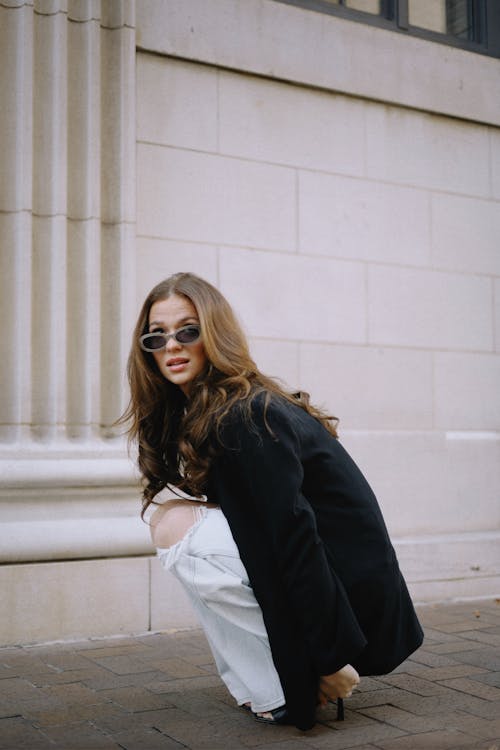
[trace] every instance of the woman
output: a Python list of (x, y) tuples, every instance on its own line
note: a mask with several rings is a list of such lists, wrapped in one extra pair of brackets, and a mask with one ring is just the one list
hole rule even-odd
[[(239, 704), (248, 704), (259, 718), (276, 723), (289, 722), (304, 730), (314, 725), (317, 703), (350, 695), (360, 675), (384, 674), (395, 668), (422, 643), (422, 634), (377, 502), (364, 477), (338, 441), (332, 420), (310, 405), (302, 395), (292, 395), (258, 371), (249, 354), (247, 342), (226, 299), (210, 284), (191, 274), (176, 274), (155, 287), (146, 299), (137, 322), (128, 368), (132, 399), (124, 418), (130, 420), (129, 438), (138, 442), (139, 466), (144, 481), (143, 514), (164, 488), (176, 488), (199, 501), (180, 500), (153, 518), (153, 538), (165, 562), (186, 584), (198, 580), (189, 593), (201, 616), (212, 613), (203, 623), (221, 675)], [(271, 687), (263, 696), (251, 692), (264, 682)], [(241, 651), (248, 652), (247, 662), (237, 663)]]

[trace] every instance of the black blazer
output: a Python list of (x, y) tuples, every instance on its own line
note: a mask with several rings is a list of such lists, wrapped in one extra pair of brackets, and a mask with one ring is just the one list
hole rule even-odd
[(259, 395), (252, 404), (253, 426), (244, 417), (241, 405), (234, 407), (224, 421), (221, 436), (224, 447), (213, 460), (208, 491), (209, 500), (219, 503), (227, 518), (256, 597), (262, 609), (275, 665), (281, 680), (290, 716), (299, 729), (308, 729), (314, 725), (319, 675), (331, 674), (350, 662), (362, 676), (389, 673), (423, 643), (423, 634), (396, 559), (377, 500), (361, 472), (339, 442), (323, 426), (301, 408), (274, 396), (264, 414), (264, 395)]

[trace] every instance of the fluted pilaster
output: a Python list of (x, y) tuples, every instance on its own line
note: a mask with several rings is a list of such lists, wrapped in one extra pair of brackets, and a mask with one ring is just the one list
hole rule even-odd
[(135, 17), (133, 0), (124, 0), (120, 3), (112, 2), (102, 4), (101, 32), (103, 41), (101, 65), (102, 137), (101, 272), (102, 283), (101, 294), (101, 423), (104, 435), (123, 407), (123, 389), (116, 385), (123, 382), (124, 363), (130, 344), (130, 326), (118, 324), (131, 318), (131, 300), (135, 297), (133, 258), (135, 203), (135, 36), (134, 29)]
[[(135, 154), (135, 0), (0, 0), (0, 291), (2, 388), (0, 394), (0, 527), (0, 560), (57, 559), (68, 555), (68, 545), (75, 556), (136, 553), (145, 540), (136, 532), (137, 491), (122, 440), (112, 440), (110, 428), (125, 406), (124, 372), (134, 314)], [(103, 516), (113, 517), (121, 539), (104, 525), (97, 534)]]
[(32, 127), (33, 9), (23, 2), (10, 2), (0, 5), (0, 56), (3, 73), (0, 77), (0, 123), (1, 145), (0, 174), (0, 317), (2, 323), (2, 335), (0, 339), (0, 359), (2, 370), (2, 387), (0, 391), (0, 434), (2, 441), (15, 442), (21, 439), (23, 430), (31, 421), (30, 397), (31, 383), (30, 353), (31, 335), (31, 259)]
[(70, 2), (68, 6), (68, 44), (73, 53), (68, 58), (68, 211), (67, 234), (68, 249), (67, 262), (67, 322), (68, 326), (67, 347), (68, 375), (66, 392), (67, 408), (67, 433), (72, 438), (90, 438), (99, 433), (100, 415), (100, 396), (98, 386), (101, 368), (100, 351), (100, 297), (101, 275), (100, 269), (101, 177), (102, 151), (101, 130), (101, 34), (98, 3), (90, 3)]
[(31, 439), (48, 445), (62, 440), (85, 441), (105, 435), (123, 407), (123, 369), (129, 342), (133, 269), (135, 166), (134, 3), (130, 0), (37, 0), (33, 4), (8, 0), (0, 3), (0, 29), (1, 85), (2, 179), (0, 196), (2, 313), (4, 336), (1, 343), (2, 362), (6, 372), (1, 400), (1, 440), (7, 445)]

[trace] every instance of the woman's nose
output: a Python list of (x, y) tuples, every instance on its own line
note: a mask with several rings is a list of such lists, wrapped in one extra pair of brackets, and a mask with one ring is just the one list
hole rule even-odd
[(173, 336), (168, 339), (165, 347), (167, 351), (174, 351), (180, 348), (182, 346)]

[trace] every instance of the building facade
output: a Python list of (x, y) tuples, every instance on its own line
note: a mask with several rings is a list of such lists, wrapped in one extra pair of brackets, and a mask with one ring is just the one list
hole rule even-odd
[(140, 488), (127, 445), (112, 426), (126, 404), (125, 365), (134, 321), (146, 292), (161, 279), (178, 270), (194, 271), (217, 285), (235, 306), (261, 370), (312, 394), (312, 400), (340, 417), (340, 437), (376, 491), (412, 593), (417, 601), (499, 595), (500, 577), (500, 61), (492, 55), (446, 43), (446, 16), (424, 15), (416, 21), (444, 39), (372, 23), (382, 4), (342, 3), (245, 0), (4, 0), (0, 7), (0, 237), (1, 305), (0, 584), (4, 605), (0, 619), (0, 645), (193, 626), (190, 609), (174, 581), (158, 568), (146, 526), (139, 520)]

